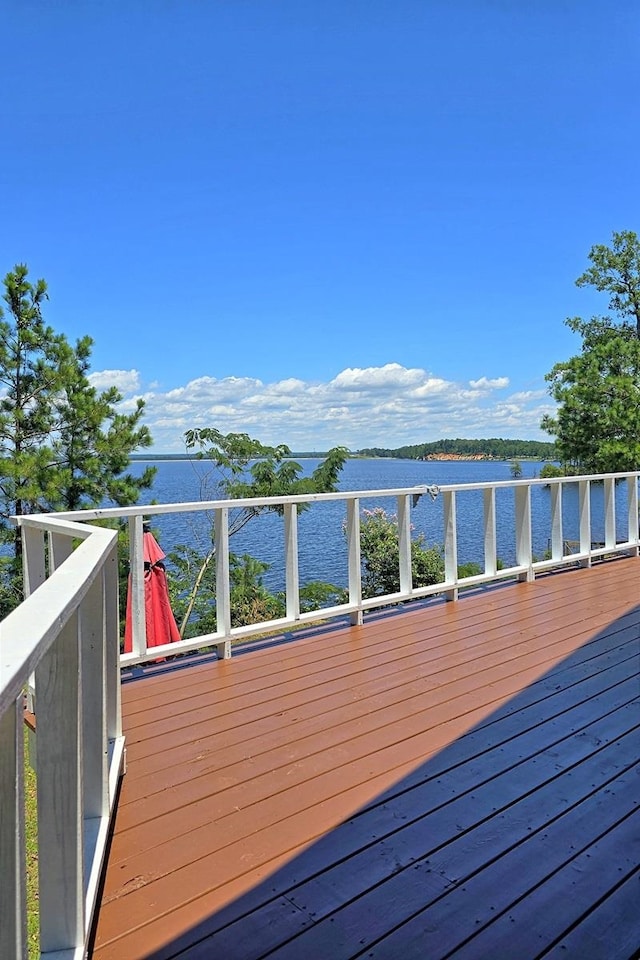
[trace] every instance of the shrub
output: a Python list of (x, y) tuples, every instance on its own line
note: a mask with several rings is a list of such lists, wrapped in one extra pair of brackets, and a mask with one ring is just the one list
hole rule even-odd
[[(399, 564), (399, 546), (397, 517), (388, 515), (381, 507), (370, 510), (364, 510), (360, 528), (363, 596), (368, 597), (378, 596), (400, 592)], [(440, 583), (444, 578), (444, 563), (441, 551), (438, 547), (427, 547), (423, 533), (411, 540), (411, 554), (413, 586), (418, 587)]]

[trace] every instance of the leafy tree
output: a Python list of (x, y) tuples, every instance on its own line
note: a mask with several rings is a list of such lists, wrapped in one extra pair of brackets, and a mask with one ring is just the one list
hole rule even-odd
[[(302, 466), (291, 459), (291, 451), (286, 445), (268, 446), (244, 433), (230, 433), (225, 435), (215, 428), (202, 428), (186, 431), (185, 438), (187, 449), (200, 448), (197, 452), (198, 458), (212, 463), (212, 471), (203, 479), (202, 492), (211, 494), (211, 498), (237, 499), (328, 492), (336, 490), (340, 473), (349, 451), (340, 446), (331, 449), (309, 477), (301, 477)], [(282, 507), (248, 508), (237, 511), (230, 523), (230, 536), (237, 532), (255, 516), (268, 510), (282, 514)]]
[(510, 467), (510, 471), (512, 479), (521, 479), (523, 472), (521, 463), (517, 460), (513, 460)]
[[(371, 510), (364, 510), (360, 528), (361, 557), (363, 570), (362, 581), (364, 597), (371, 597), (395, 593), (400, 590), (399, 562), (399, 542), (396, 516), (389, 516), (383, 508), (375, 508)], [(411, 540), (412, 579), (414, 587), (426, 586), (440, 582), (444, 579), (444, 565), (442, 555), (437, 547), (426, 547), (423, 533)]]
[(210, 562), (214, 554), (204, 554), (197, 548), (181, 543), (168, 553), (171, 574), (167, 577), (171, 604), (176, 620), (179, 624), (181, 636), (185, 638), (216, 632), (216, 588), (215, 565)]
[(539, 475), (541, 479), (547, 479), (565, 476), (568, 474), (566, 466), (564, 468), (553, 463), (546, 463), (541, 470)]
[(147, 470), (140, 479), (126, 473), (131, 452), (152, 442), (149, 432), (140, 422), (144, 406), (141, 401), (130, 415), (117, 412), (116, 406), (121, 397), (115, 388), (99, 394), (89, 383), (88, 372), (92, 341), (87, 336), (72, 347), (64, 336), (45, 324), (41, 311), (48, 296), (45, 280), (30, 283), (26, 265), (18, 265), (4, 277), (4, 300), (8, 309), (0, 309), (0, 543), (12, 544), (11, 556), (3, 555), (0, 567), (0, 612), (3, 616), (21, 599), (21, 532), (10, 523), (10, 517), (27, 513), (95, 506), (107, 499), (119, 504), (136, 500), (141, 489), (151, 485), (154, 470)]
[[(257, 498), (336, 491), (341, 470), (349, 452), (345, 447), (334, 447), (308, 478), (301, 476), (303, 466), (290, 459), (290, 450), (286, 445), (268, 446), (244, 433), (223, 434), (215, 428), (202, 428), (186, 431), (185, 438), (187, 449), (199, 448), (196, 456), (212, 466), (201, 482), (201, 496), (206, 499), (220, 499)], [(200, 634), (206, 625), (210, 632), (215, 599), (214, 545), (203, 553), (180, 545), (169, 557), (177, 570), (177, 581), (174, 588), (181, 636), (186, 636), (190, 619), (195, 618)], [(230, 564), (231, 590), (242, 575), (249, 576), (251, 603), (261, 603), (268, 619), (272, 606), (261, 581), (260, 561), (244, 556), (241, 566)], [(229, 536), (234, 535), (256, 516), (268, 511), (283, 515), (282, 506), (240, 508), (229, 518)], [(248, 615), (251, 608), (239, 589), (231, 601), (234, 626)], [(244, 613), (233, 614), (234, 602), (243, 608)]]
[(597, 289), (611, 294), (609, 306), (617, 316), (592, 317), (589, 321), (576, 317), (567, 319), (566, 324), (583, 338), (581, 353), (565, 362), (557, 363), (546, 377), (551, 394), (558, 404), (556, 416), (543, 418), (542, 428), (556, 436), (559, 459), (568, 463), (569, 472), (612, 472), (636, 469), (640, 463), (640, 299), (640, 244), (634, 232), (613, 233), (612, 247), (594, 245), (589, 255), (592, 266), (576, 281), (578, 286), (592, 285)]
[[(187, 638), (216, 632), (216, 587), (215, 564), (204, 564), (202, 554), (195, 548), (185, 545), (178, 545), (168, 556), (171, 566), (172, 575), (168, 579), (171, 605), (177, 620), (183, 620), (181, 635)], [(229, 560), (230, 602), (232, 627), (282, 616), (284, 609), (281, 601), (263, 586), (263, 576), (269, 565), (246, 554), (242, 556), (230, 553)], [(189, 616), (184, 619), (188, 608)]]

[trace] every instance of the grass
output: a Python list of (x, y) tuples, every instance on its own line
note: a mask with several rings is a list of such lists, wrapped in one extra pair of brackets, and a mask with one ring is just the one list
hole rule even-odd
[(36, 776), (28, 760), (29, 738), (25, 727), (25, 810), (26, 814), (25, 831), (26, 858), (27, 900), (27, 924), (28, 956), (29, 960), (38, 960), (40, 953), (39, 928), (37, 820)]

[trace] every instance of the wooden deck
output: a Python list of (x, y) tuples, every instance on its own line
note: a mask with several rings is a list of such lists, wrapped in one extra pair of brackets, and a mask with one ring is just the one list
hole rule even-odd
[(396, 958), (402, 960), (570, 958), (585, 960), (629, 960), (640, 947), (640, 559), (624, 558), (467, 596), (456, 603), (438, 602), (305, 639), (123, 684), (123, 698), (128, 756), (93, 947), (93, 960), (209, 960)]

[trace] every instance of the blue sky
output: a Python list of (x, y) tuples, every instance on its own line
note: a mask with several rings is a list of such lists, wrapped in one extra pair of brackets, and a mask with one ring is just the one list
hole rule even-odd
[(209, 425), (304, 449), (401, 445), (451, 436), (549, 438), (539, 431), (540, 416), (551, 408), (544, 377), (554, 363), (577, 352), (580, 342), (562, 323), (567, 316), (606, 313), (606, 297), (574, 285), (593, 243), (608, 243), (613, 231), (638, 227), (638, 116), (640, 7), (635, 0), (535, 0), (148, 0), (104, 2), (3, 0), (2, 112), (0, 272), (21, 261), (49, 284), (48, 322), (71, 338), (91, 334), (96, 384), (118, 383), (128, 405), (142, 395), (157, 451), (181, 451), (187, 427)]

